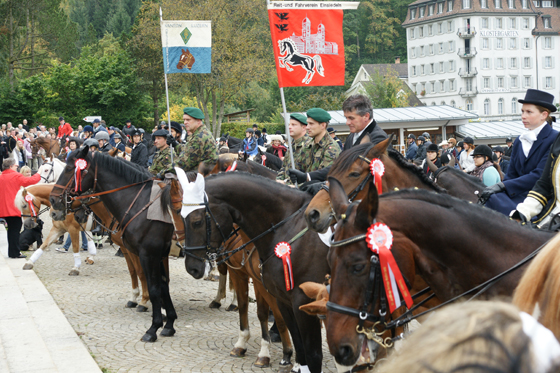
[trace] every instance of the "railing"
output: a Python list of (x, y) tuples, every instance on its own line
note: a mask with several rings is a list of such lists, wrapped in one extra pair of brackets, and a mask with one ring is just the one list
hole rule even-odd
[(475, 36), (476, 35), (476, 31), (474, 27), (466, 27), (462, 28), (459, 28), (457, 32), (457, 35), (461, 38), (471, 38)]
[(466, 89), (468, 88), (464, 87), (459, 90), (459, 95), (464, 98), (473, 97), (477, 95), (478, 93), (478, 91), (476, 87), (471, 89), (472, 90), (468, 90)]
[(472, 47), (468, 48), (460, 49), (458, 51), (458, 56), (464, 58), (471, 58), (475, 56), (476, 56), (477, 53), (476, 48)]
[(476, 76), (477, 74), (477, 70), (476, 68), (466, 69), (462, 69), (462, 67), (459, 71), (458, 75), (463, 78), (467, 78)]

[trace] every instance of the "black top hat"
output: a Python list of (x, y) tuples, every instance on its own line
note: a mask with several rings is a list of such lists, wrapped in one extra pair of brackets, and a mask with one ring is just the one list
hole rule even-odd
[(518, 100), (518, 102), (523, 104), (526, 103), (531, 104), (538, 105), (550, 110), (550, 112), (556, 112), (557, 110), (556, 106), (553, 104), (554, 96), (546, 92), (534, 89), (528, 89), (525, 98), (522, 100)]

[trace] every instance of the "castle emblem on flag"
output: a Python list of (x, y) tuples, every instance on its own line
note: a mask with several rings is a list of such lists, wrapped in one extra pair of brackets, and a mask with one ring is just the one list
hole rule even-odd
[(311, 33), (311, 22), (308, 17), (305, 17), (302, 22), (302, 36), (296, 36), (294, 32), (290, 38), (296, 45), (297, 49), (300, 53), (314, 54), (329, 54), (338, 55), (338, 44), (335, 42), (331, 42), (325, 41), (326, 28), (323, 23), (319, 24), (316, 35)]

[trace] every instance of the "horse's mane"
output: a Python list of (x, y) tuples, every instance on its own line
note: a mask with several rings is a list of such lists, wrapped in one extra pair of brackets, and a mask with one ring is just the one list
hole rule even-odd
[(434, 176), (437, 178), (440, 173), (444, 171), (450, 171), (456, 176), (462, 179), (462, 181), (471, 183), (476, 185), (481, 188), (485, 188), (486, 187), (484, 183), (477, 178), (462, 171), (449, 166), (445, 166), (437, 170)]
[(406, 169), (417, 176), (424, 184), (430, 187), (435, 191), (439, 193), (446, 194), (447, 192), (446, 190), (437, 185), (426, 175), (422, 169), (407, 161), (401, 153), (389, 147), (387, 150), (389, 157), (397, 162), (401, 167)]
[(97, 152), (93, 158), (93, 162), (99, 167), (105, 170), (112, 172), (121, 177), (128, 183), (132, 184), (148, 180), (154, 176), (141, 166), (138, 165), (120, 158), (114, 158), (102, 153)]
[(222, 173), (210, 175), (205, 178), (207, 182), (212, 180), (221, 178), (226, 177), (237, 177), (245, 179), (249, 179), (249, 181), (265, 184), (261, 186), (269, 191), (272, 188), (276, 188), (284, 190), (289, 190), (293, 193), (301, 194), (302, 195), (307, 194), (311, 197), (308, 193), (301, 191), (300, 190), (267, 178), (259, 175), (249, 173), (237, 172), (230, 172), (226, 173)]
[(14, 204), (17, 209), (18, 207), (18, 210), (22, 211), (21, 206), (26, 204), (27, 203), (24, 199), (22, 194), (23, 192), (23, 188), (20, 188), (17, 192), (14, 200)]
[(351, 148), (342, 152), (338, 158), (334, 162), (329, 172), (329, 177), (333, 170), (334, 169), (347, 169), (351, 167), (353, 163), (357, 160), (360, 155), (365, 156), (375, 144), (369, 143), (365, 143)]

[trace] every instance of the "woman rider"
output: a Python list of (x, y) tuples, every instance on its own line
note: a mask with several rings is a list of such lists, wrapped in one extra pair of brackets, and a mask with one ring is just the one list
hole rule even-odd
[(491, 186), (497, 183), (502, 181), (502, 175), (497, 164), (493, 160), (492, 155), (493, 157), (492, 149), (487, 145), (478, 145), (471, 154), (474, 160), (475, 168), (472, 172), (471, 175), (476, 177), (480, 180), (487, 186)]
[(441, 160), (438, 154), (438, 145), (432, 143), (432, 144), (428, 145), (426, 152), (426, 158), (422, 163), (422, 167), (424, 171), (430, 179), (433, 179), (433, 173), (427, 163), (426, 159), (429, 159), (437, 168), (443, 167), (442, 166)]

